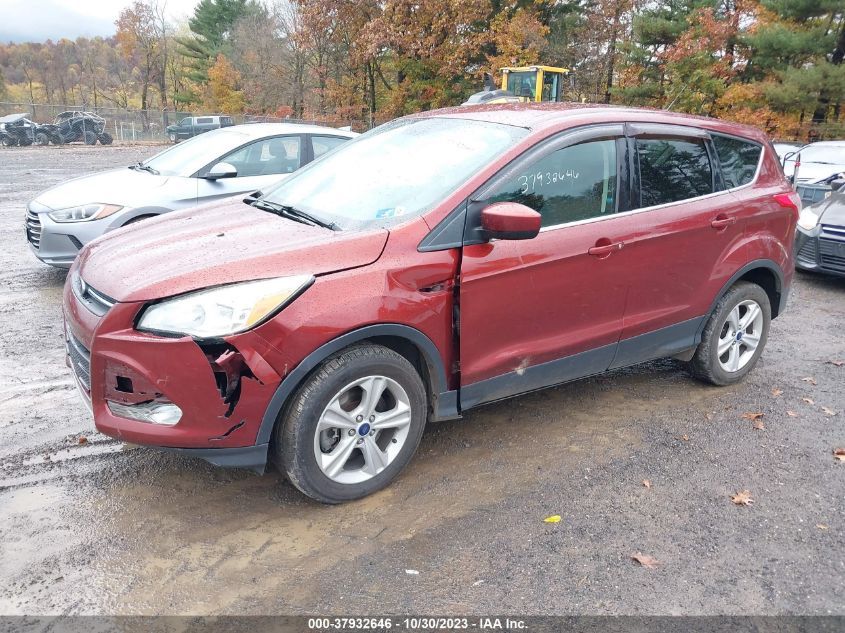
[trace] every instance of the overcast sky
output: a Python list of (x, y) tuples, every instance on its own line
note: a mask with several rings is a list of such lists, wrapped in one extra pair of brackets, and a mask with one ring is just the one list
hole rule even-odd
[[(106, 36), (113, 35), (115, 31), (114, 23), (123, 7), (131, 4), (131, 0), (0, 0), (0, 42), (22, 42), (27, 41), (42, 42), (49, 38), (55, 40), (62, 38), (74, 39), (80, 36)], [(166, 0), (167, 15), (174, 21), (191, 15), (198, 0)]]

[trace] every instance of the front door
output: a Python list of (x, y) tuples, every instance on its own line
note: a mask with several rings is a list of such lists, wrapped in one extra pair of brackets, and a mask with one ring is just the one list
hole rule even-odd
[(606, 370), (613, 358), (621, 330), (627, 290), (628, 255), (618, 239), (615, 215), (620, 209), (621, 188), (627, 188), (621, 124), (566, 133), (509, 166), (470, 201), (467, 217), (468, 235), (472, 233), (481, 208), (496, 201), (513, 201), (527, 205), (542, 214), (542, 230), (536, 238), (522, 241), (495, 240), (464, 246), (460, 276), (460, 352), (461, 404), (464, 408)]

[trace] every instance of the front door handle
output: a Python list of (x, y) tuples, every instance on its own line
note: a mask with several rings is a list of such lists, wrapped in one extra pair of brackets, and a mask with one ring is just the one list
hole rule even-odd
[(735, 224), (737, 221), (737, 217), (729, 217), (721, 214), (711, 221), (711, 227), (717, 230), (721, 230), (726, 228), (731, 225)]
[(609, 243), (597, 245), (588, 249), (588, 254), (592, 256), (603, 258), (608, 256), (613, 253), (622, 249), (624, 245), (624, 242), (618, 242), (614, 243)]

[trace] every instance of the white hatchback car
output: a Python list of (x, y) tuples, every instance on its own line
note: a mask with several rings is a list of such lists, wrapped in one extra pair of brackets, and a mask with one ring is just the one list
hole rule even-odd
[(28, 204), (25, 223), (26, 235), (34, 254), (43, 262), (58, 267), (69, 267), (82, 246), (106, 232), (146, 218), (226, 197), (261, 190), (355, 136), (354, 132), (305, 124), (260, 123), (227, 127), (205, 133), (162, 151), (149, 159), (130, 166), (73, 179), (42, 192)]

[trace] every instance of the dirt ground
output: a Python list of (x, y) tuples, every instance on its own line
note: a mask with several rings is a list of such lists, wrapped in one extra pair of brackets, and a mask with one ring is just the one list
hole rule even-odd
[[(148, 147), (11, 148), (0, 152), (0, 376), (0, 614), (375, 614), (379, 613), (660, 614), (845, 614), (845, 463), (834, 460), (832, 449), (845, 446), (845, 367), (827, 362), (845, 360), (845, 281), (798, 274), (787, 312), (773, 323), (767, 351), (747, 382), (731, 388), (710, 388), (690, 380), (680, 362), (666, 360), (612, 373), (477, 410), (461, 420), (430, 427), (412, 464), (389, 489), (359, 502), (331, 508), (307, 500), (274, 472), (261, 477), (143, 448), (128, 448), (96, 432), (65, 368), (59, 299), (65, 273), (40, 264), (30, 252), (23, 233), (24, 204), (43, 188), (76, 175), (132, 163), (155, 151)], [(729, 496), (749, 489), (754, 505), (734, 506)], [(639, 552), (659, 560), (654, 570), (637, 564), (630, 558)], [(763, 413), (761, 431), (742, 414)], [(562, 515), (560, 523), (543, 523), (549, 515)]]

